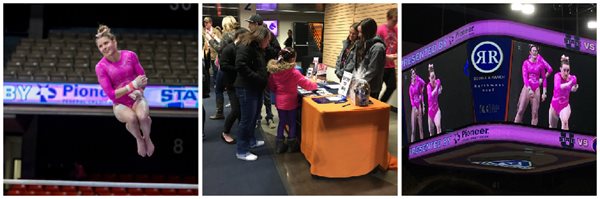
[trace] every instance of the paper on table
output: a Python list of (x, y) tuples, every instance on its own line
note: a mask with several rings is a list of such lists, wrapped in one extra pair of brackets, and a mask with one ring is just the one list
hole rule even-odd
[(342, 100), (342, 97), (338, 95), (336, 96), (330, 97), (326, 97), (328, 100), (333, 101), (338, 101)]
[(333, 85), (329, 84), (325, 86), (331, 89), (338, 89), (342, 86), (339, 84), (331, 84)]
[(316, 94), (322, 95), (320, 96), (331, 94), (331, 93), (324, 89), (323, 88), (319, 88), (316, 92), (318, 93)]
[(312, 91), (305, 90), (305, 89), (300, 88), (299, 87), (298, 92), (300, 92), (300, 94), (303, 94), (301, 95), (312, 93)]

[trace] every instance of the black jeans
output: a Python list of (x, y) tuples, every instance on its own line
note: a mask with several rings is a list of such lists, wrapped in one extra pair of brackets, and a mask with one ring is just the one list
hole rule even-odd
[(203, 79), (202, 78), (203, 88), (203, 98), (209, 98), (210, 96), (210, 86), (211, 82), (210, 69), (210, 61), (207, 61), (205, 58), (203, 61), (202, 75)]
[(213, 74), (212, 81), (213, 79), (212, 84), (215, 85), (216, 85), (216, 81), (217, 77), (216, 77), (218, 73), (218, 69), (216, 65), (215, 60), (210, 60), (210, 68), (212, 68)]
[(224, 91), (223, 78), (224, 74), (225, 73), (220, 70), (219, 69), (216, 73), (215, 91), (216, 107), (216, 114), (214, 115), (220, 116), (218, 115), (223, 115), (224, 101), (224, 94), (223, 96)]
[(381, 101), (385, 103), (386, 102), (387, 102), (392, 95), (394, 91), (395, 91), (397, 87), (397, 83), (396, 74), (395, 68), (386, 68), (384, 69), (383, 80), (386, 86), (385, 92), (383, 94), (380, 100)]
[[(263, 104), (265, 108), (265, 112), (266, 116), (265, 119), (268, 120), (273, 120), (274, 116), (272, 111), (272, 107), (271, 92), (269, 88), (267, 87), (266, 87), (263, 94)], [(262, 120), (262, 116), (259, 112), (258, 120)], [(260, 121), (257, 122), (260, 123)], [(259, 111), (260, 113), (260, 110)]]
[[(206, 112), (204, 106), (202, 106), (203, 112), (202, 116), (203, 118), (203, 128), (205, 126), (206, 116)], [(202, 129), (203, 135), (204, 138), (205, 134), (204, 128)]]
[(231, 106), (231, 111), (230, 111), (225, 120), (223, 133), (229, 134), (234, 123), (237, 118), (238, 122), (240, 118), (240, 105), (239, 100), (236, 94), (236, 90), (235, 87), (227, 87), (227, 95), (228, 95)]

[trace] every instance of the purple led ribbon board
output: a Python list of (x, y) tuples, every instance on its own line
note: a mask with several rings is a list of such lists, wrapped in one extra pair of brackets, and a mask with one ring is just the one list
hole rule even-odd
[[(112, 102), (98, 84), (57, 83), (14, 82), (4, 82), (4, 104), (22, 104), (45, 105), (94, 106), (112, 106)], [(152, 86), (148, 85), (144, 91), (144, 95), (150, 107), (161, 108), (183, 108), (198, 109), (198, 87), (190, 86)]]
[(566, 131), (541, 129), (516, 125), (504, 124), (482, 124), (480, 125), (475, 125), (442, 135), (426, 140), (409, 145), (409, 159), (412, 159), (442, 151), (452, 148), (470, 143), (489, 141), (498, 141), (523, 143), (547, 146), (552, 147), (570, 149), (578, 151), (592, 152), (596, 151), (596, 136), (581, 135)]
[(593, 55), (596, 55), (596, 41), (567, 34), (532, 26), (510, 21), (500, 20), (484, 20), (470, 23), (417, 50), (402, 58), (402, 70), (405, 70), (452, 47), (457, 45), (469, 39), (480, 36), (491, 35), (510, 36), (516, 38), (572, 50)]

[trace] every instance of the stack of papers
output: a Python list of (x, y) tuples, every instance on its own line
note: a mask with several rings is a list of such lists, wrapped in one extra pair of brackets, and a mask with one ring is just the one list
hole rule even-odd
[(299, 93), (303, 95), (312, 93), (312, 91), (305, 90), (305, 89), (300, 88), (299, 87), (298, 92), (301, 92)]
[(339, 101), (343, 99), (342, 96), (338, 95), (337, 96), (329, 97), (325, 97), (330, 101)]
[(329, 88), (332, 89), (338, 89), (342, 86), (339, 84), (329, 84), (325, 86)]
[(319, 89), (315, 92), (321, 96), (331, 94), (331, 93), (326, 90), (327, 89), (321, 88), (317, 88)]

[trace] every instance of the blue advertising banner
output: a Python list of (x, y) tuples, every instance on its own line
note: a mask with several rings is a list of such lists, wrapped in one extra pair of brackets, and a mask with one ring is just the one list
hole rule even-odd
[[(112, 102), (98, 84), (59, 83), (14, 82), (4, 82), (4, 104), (24, 104), (47, 105), (63, 105), (86, 106), (112, 106)], [(148, 85), (144, 91), (144, 95), (150, 107), (161, 108), (186, 108), (197, 109), (199, 105), (198, 100), (198, 87), (188, 86), (154, 86)]]
[(504, 121), (506, 109), (508, 82), (508, 76), (510, 67), (511, 47), (511, 39), (499, 37), (480, 37), (469, 41), (467, 49), (469, 57), (467, 63), (473, 97), (474, 102), (475, 122)]

